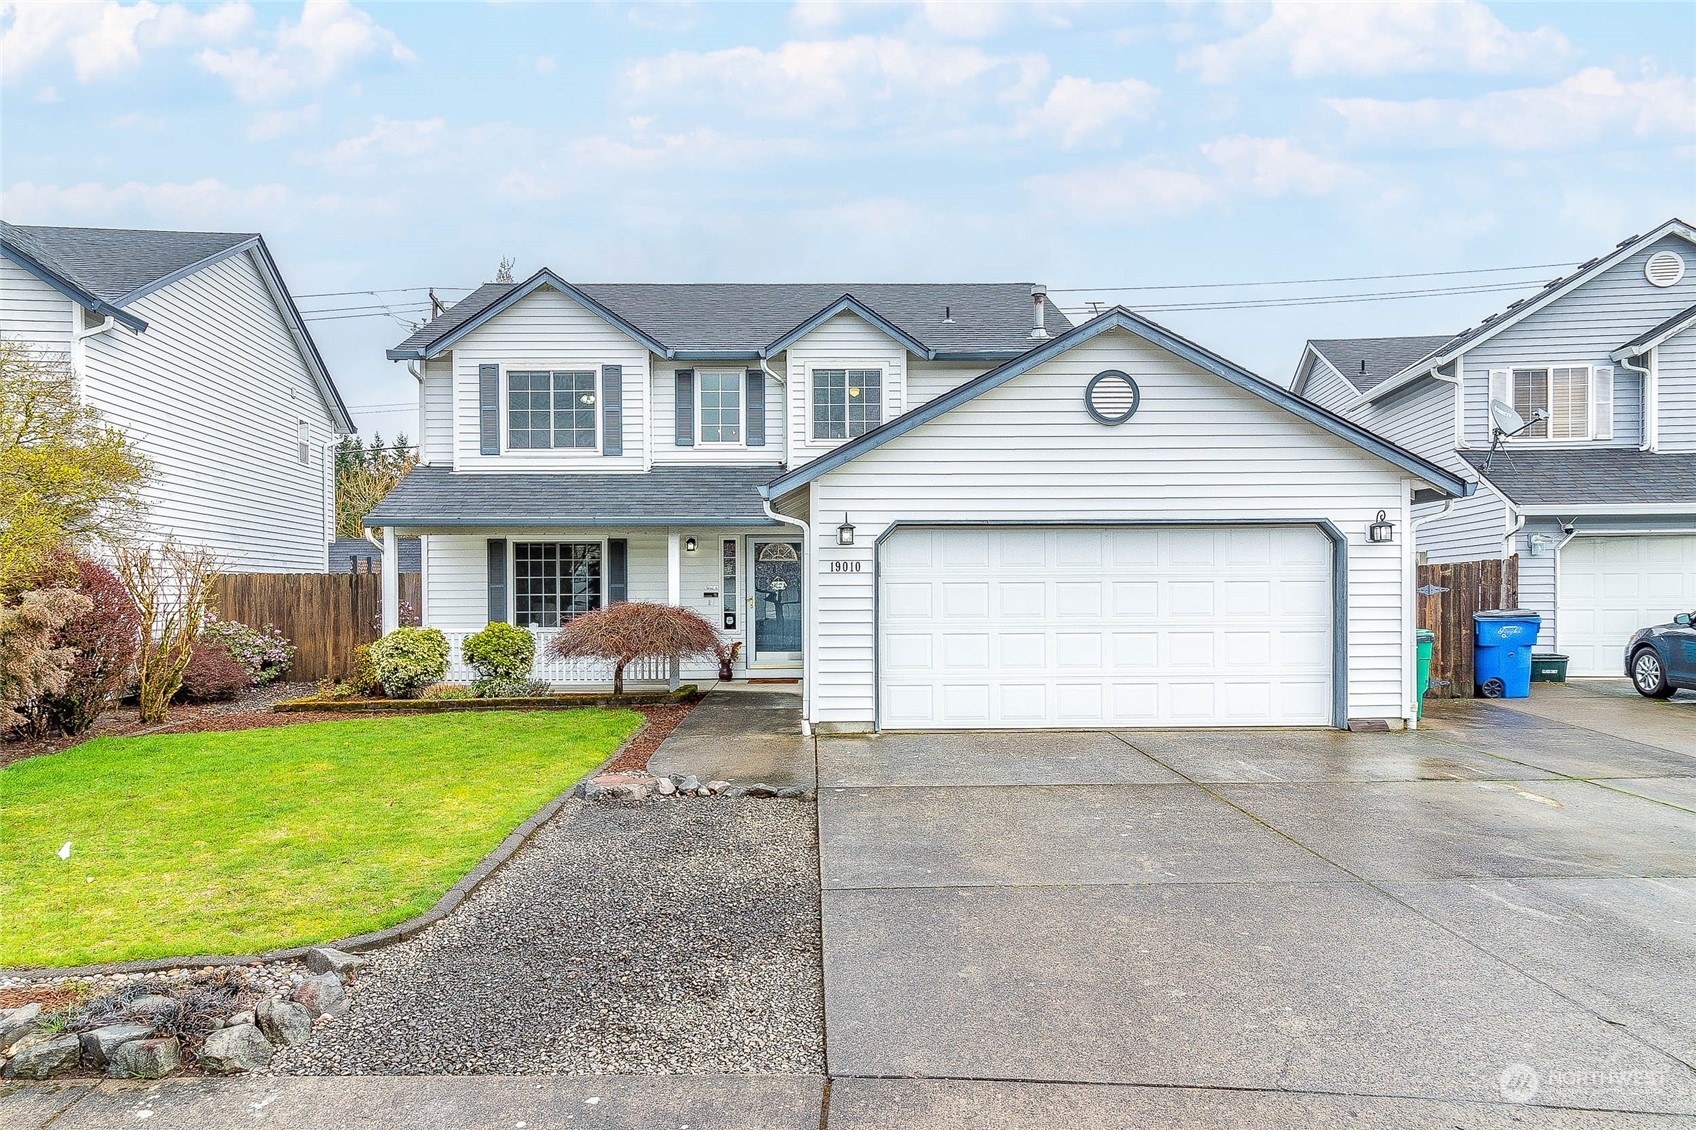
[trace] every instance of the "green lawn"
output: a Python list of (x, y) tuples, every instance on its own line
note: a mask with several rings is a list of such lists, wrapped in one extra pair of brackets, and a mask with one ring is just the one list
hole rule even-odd
[[(607, 757), (643, 720), (631, 711), (473, 712), (301, 724), (233, 732), (100, 739), (0, 769), (0, 966), (68, 965), (175, 955), (248, 953), (339, 938), (402, 921), (426, 909), (520, 823)], [(73, 845), (67, 862), (56, 854), (67, 840)]]

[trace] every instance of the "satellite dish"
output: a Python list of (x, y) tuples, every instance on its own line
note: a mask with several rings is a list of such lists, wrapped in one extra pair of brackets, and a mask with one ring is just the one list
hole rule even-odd
[(1489, 406), (1490, 414), (1498, 432), (1507, 435), (1515, 434), (1527, 427), (1527, 422), (1508, 404), (1500, 400), (1492, 399)]

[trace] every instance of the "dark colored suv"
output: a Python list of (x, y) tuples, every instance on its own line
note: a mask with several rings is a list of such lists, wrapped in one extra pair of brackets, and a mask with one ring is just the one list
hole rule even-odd
[(1640, 629), (1632, 637), (1625, 650), (1625, 668), (1637, 691), (1646, 697), (1668, 698), (1678, 689), (1696, 689), (1696, 628), (1689, 613), (1680, 613), (1671, 623)]

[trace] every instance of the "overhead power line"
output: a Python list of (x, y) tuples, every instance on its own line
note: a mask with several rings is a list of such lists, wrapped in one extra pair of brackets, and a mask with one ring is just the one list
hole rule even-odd
[(1546, 263), (1505, 267), (1374, 275), (1264, 281), (1180, 284), (1152, 284), (1129, 286), (1049, 288), (1048, 293), (1098, 293), (1161, 290), (1217, 289), (1244, 287), (1306, 285), (1361, 281), (1379, 281), (1414, 278), (1500, 273), (1528, 270), (1563, 269), (1575, 266), (1577, 263)]
[(358, 296), (373, 296), (396, 293), (422, 293), (434, 289), (438, 291), (462, 291), (467, 292), (476, 288), (464, 287), (440, 287), (420, 286), (414, 287), (360, 290), (340, 292), (327, 292), (293, 295), (297, 299)]
[[(1136, 304), (1134, 309), (1140, 312), (1253, 309), (1403, 300), (1429, 297), (1521, 291), (1542, 286), (1541, 280), (1447, 288), (1429, 288), (1400, 291), (1367, 292), (1360, 294), (1334, 294), (1296, 297), (1232, 300), (1209, 302)], [(1092, 315), (1101, 311), (1087, 306), (1062, 307), (1063, 312), (1070, 314)]]

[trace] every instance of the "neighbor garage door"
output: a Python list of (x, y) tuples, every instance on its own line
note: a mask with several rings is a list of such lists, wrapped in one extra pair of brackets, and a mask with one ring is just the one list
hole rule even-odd
[(1676, 613), (1696, 610), (1696, 536), (1682, 536), (1575, 537), (1561, 550), (1556, 640), (1545, 640), (1539, 650), (1558, 650), (1569, 656), (1569, 676), (1623, 676), (1623, 649), (1632, 632), (1642, 627), (1670, 621)]
[(888, 537), (879, 551), (879, 724), (892, 729), (1160, 726), (1328, 725), (1332, 722), (1331, 543), (1312, 527), (1148, 528), (1051, 528), (901, 528)]

